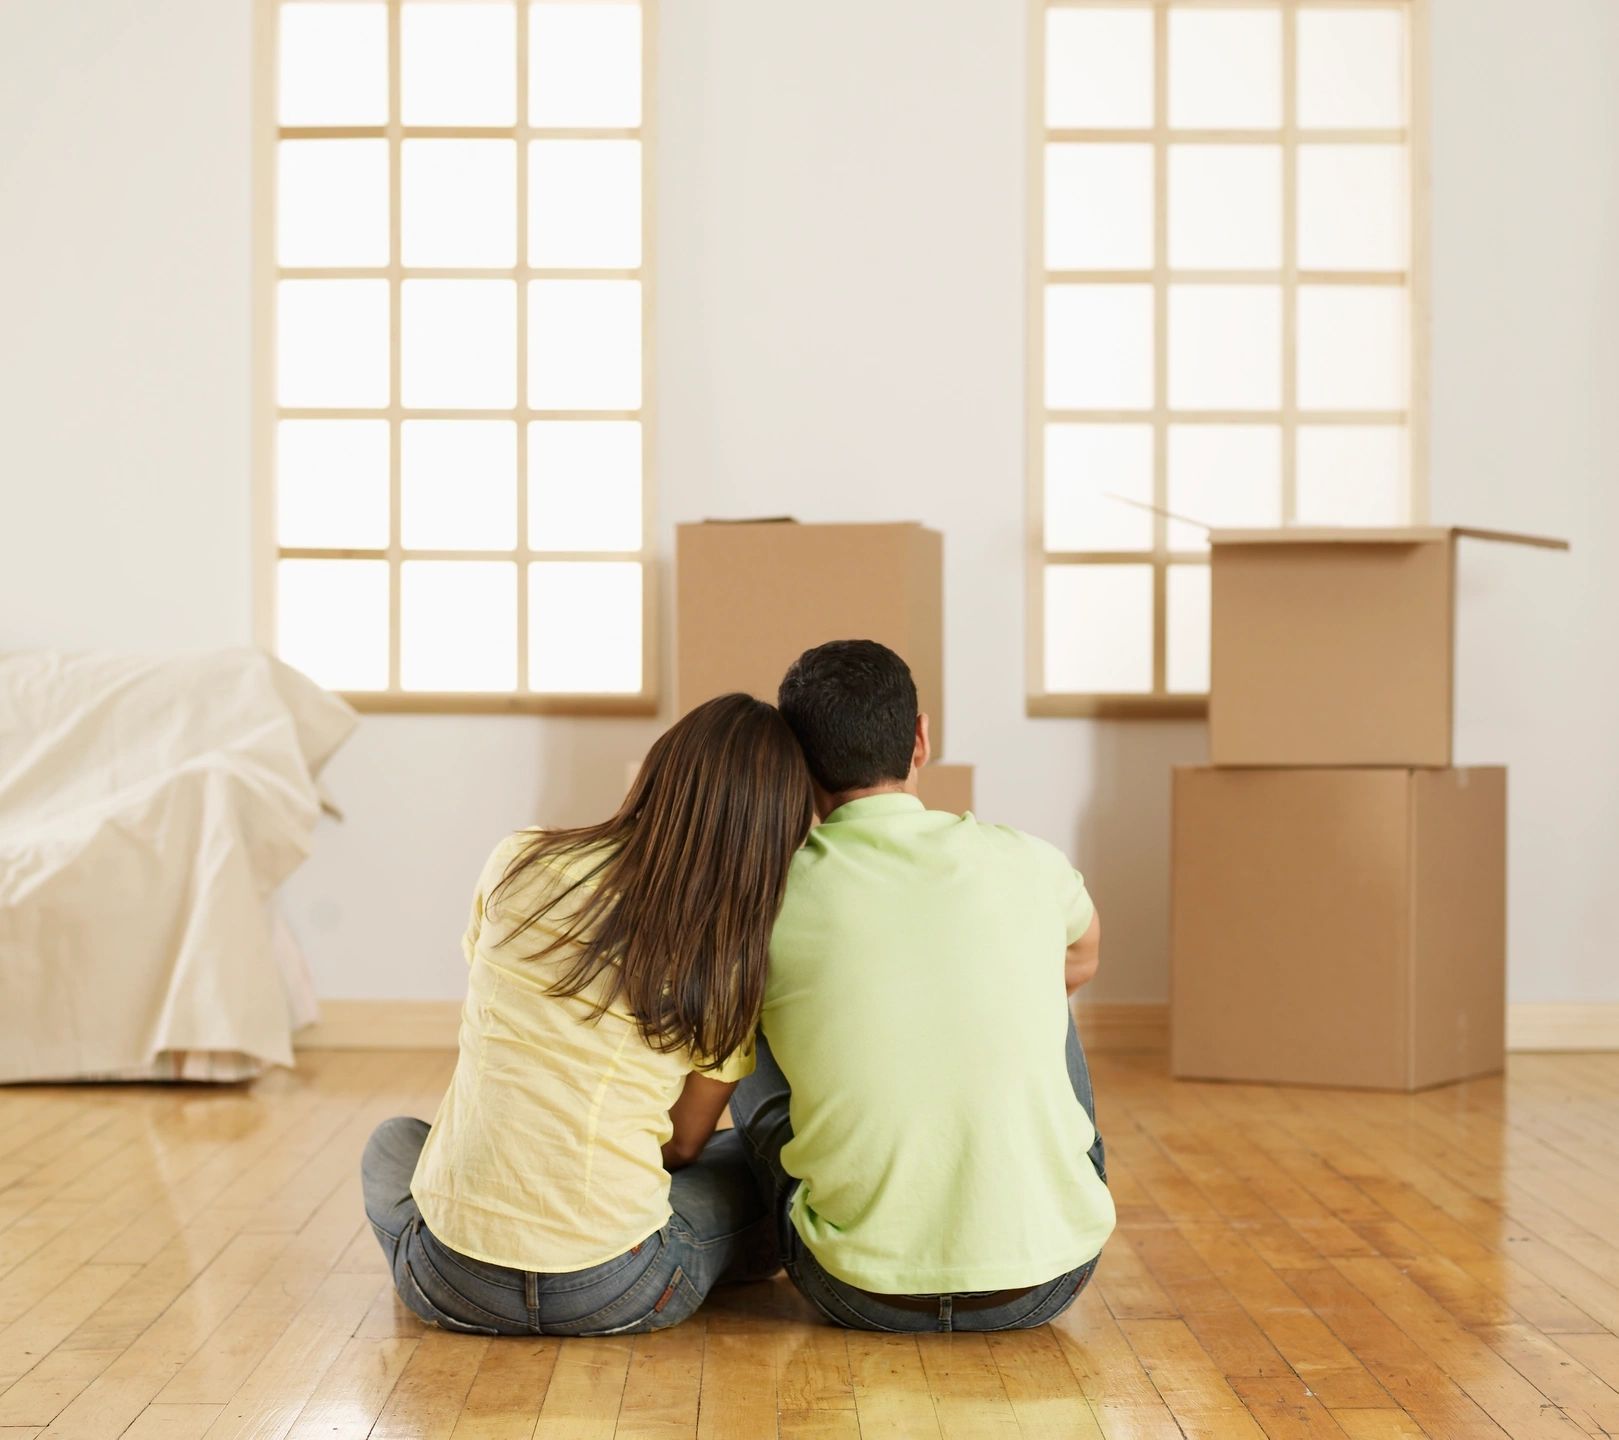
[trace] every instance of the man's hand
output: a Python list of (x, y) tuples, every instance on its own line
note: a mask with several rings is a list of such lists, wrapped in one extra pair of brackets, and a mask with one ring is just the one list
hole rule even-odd
[(1093, 978), (1097, 972), (1099, 964), (1101, 933), (1099, 913), (1094, 915), (1089, 926), (1082, 937), (1068, 946), (1066, 951), (1065, 978), (1067, 992), (1071, 995)]
[(682, 1092), (670, 1110), (673, 1133), (661, 1149), (664, 1167), (671, 1172), (691, 1163), (703, 1150), (736, 1087), (734, 1082), (720, 1082), (693, 1070), (687, 1077)]

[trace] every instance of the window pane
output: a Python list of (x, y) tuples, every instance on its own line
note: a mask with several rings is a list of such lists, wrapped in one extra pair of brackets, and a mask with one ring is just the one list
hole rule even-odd
[(1154, 184), (1152, 148), (1146, 145), (1051, 144), (1046, 146), (1045, 237), (1047, 267), (1054, 269), (1113, 268), (1151, 268), (1154, 257)]
[(1408, 227), (1406, 149), (1395, 145), (1338, 146), (1309, 144), (1300, 146), (1298, 156), (1299, 264), (1306, 269), (1401, 270), (1406, 266)]
[(1047, 406), (1054, 408), (1149, 408), (1153, 401), (1153, 295), (1147, 285), (1051, 285), (1046, 289), (1045, 384)]
[(638, 4), (542, 3), (531, 7), (529, 120), (532, 125), (559, 127), (634, 127), (641, 123), (641, 16)]
[(1282, 234), (1281, 195), (1281, 147), (1265, 145), (1177, 145), (1169, 147), (1169, 258), (1172, 267), (1216, 269), (1274, 269), (1280, 267)]
[(1144, 693), (1151, 690), (1153, 647), (1152, 604), (1152, 568), (1148, 565), (1049, 565), (1045, 572), (1044, 677), (1048, 693)]
[(1173, 285), (1169, 291), (1169, 402), (1175, 409), (1278, 409), (1281, 397), (1281, 305), (1279, 288), (1259, 285), (1237, 286)]
[(285, 547), (355, 548), (383, 548), (389, 543), (389, 428), (385, 421), (284, 420), (278, 423), (276, 453), (277, 541)]
[(409, 266), (512, 266), (516, 260), (516, 143), (508, 140), (405, 140), (402, 145), (401, 209), (401, 243), (403, 263)]
[(276, 201), (278, 225), (277, 259), (284, 266), (386, 266), (389, 258), (389, 189), (387, 141), (379, 140), (315, 140), (282, 142), (279, 146)]
[(1045, 427), (1045, 548), (1052, 551), (1146, 550), (1152, 547), (1153, 515), (1124, 501), (1151, 504), (1153, 497), (1153, 439), (1151, 426), (1128, 424), (1098, 425), (1052, 424)]
[(1272, 425), (1220, 425), (1171, 425), (1168, 443), (1168, 509), (1200, 524), (1169, 523), (1167, 540), (1172, 550), (1207, 550), (1208, 538), (1204, 525), (1215, 528), (1258, 528), (1282, 523), (1282, 456), (1280, 427)]
[(632, 550), (640, 548), (642, 536), (642, 436), (640, 423), (629, 421), (598, 422), (560, 421), (529, 424), (529, 545), (535, 550)]
[(1178, 128), (1279, 128), (1282, 121), (1281, 16), (1275, 8), (1196, 10), (1172, 7), (1169, 14), (1169, 124)]
[(1298, 295), (1298, 401), (1306, 409), (1403, 409), (1406, 404), (1408, 338), (1406, 296), (1403, 288), (1352, 286), (1302, 286)]
[(383, 407), (389, 402), (389, 284), (383, 280), (288, 280), (278, 284), (277, 394), (280, 405), (292, 407)]
[(510, 562), (405, 561), (401, 567), (401, 687), (407, 690), (450, 691), (498, 691), (514, 689), (517, 677), (516, 566)]
[(281, 658), (327, 689), (356, 691), (387, 689), (388, 673), (389, 578), (386, 560), (281, 560), (277, 567), (277, 652)]
[(1409, 522), (1409, 443), (1406, 430), (1399, 426), (1305, 426), (1297, 433), (1297, 519), (1303, 524), (1367, 526), (1401, 525)]
[(1053, 8), (1046, 13), (1046, 124), (1056, 128), (1109, 127), (1147, 127), (1153, 123), (1153, 24), (1151, 12), (1143, 8), (1096, 9)]
[(401, 539), (406, 549), (510, 549), (516, 545), (516, 424), (508, 421), (406, 421), (401, 428)]
[(529, 404), (540, 409), (638, 409), (641, 396), (641, 287), (637, 281), (546, 281), (532, 281), (529, 287)]
[(1208, 690), (1210, 669), (1210, 572), (1208, 566), (1178, 564), (1169, 566), (1166, 577), (1166, 690), (1179, 693), (1201, 693)]
[(515, 8), (512, 4), (453, 3), (405, 3), (401, 15), (401, 102), (403, 123), (410, 125), (503, 125), (515, 123)]
[(1352, 127), (1398, 127), (1406, 124), (1405, 21), (1402, 9), (1321, 9), (1301, 7), (1298, 18), (1298, 59), (1297, 68), (1299, 123), (1303, 126)]
[(642, 566), (633, 562), (537, 562), (529, 568), (529, 669), (531, 689), (549, 693), (638, 693), (642, 683)]
[(636, 140), (535, 141), (529, 148), (529, 263), (537, 266), (591, 268), (633, 268), (641, 262), (641, 144)]
[(402, 285), (401, 383), (403, 402), (407, 407), (506, 408), (515, 405), (515, 283), (501, 280), (411, 280)]
[(287, 3), (280, 6), (278, 70), (279, 86), (278, 115), (281, 125), (341, 125), (382, 124), (388, 120), (387, 15), (384, 4)]

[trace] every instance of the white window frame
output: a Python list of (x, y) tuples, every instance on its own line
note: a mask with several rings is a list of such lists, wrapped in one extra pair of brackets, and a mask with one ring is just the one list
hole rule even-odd
[[(253, 482), (252, 557), (255, 642), (273, 654), (276, 648), (276, 567), (280, 559), (387, 560), (389, 567), (389, 679), (386, 689), (342, 692), (355, 709), (370, 712), (652, 715), (659, 711), (658, 576), (653, 477), (655, 402), (653, 339), (655, 255), (654, 155), (657, 0), (632, 0), (641, 10), (641, 118), (634, 128), (542, 127), (528, 123), (529, 0), (516, 0), (516, 120), (505, 126), (405, 126), (400, 119), (401, 0), (382, 0), (388, 11), (389, 118), (386, 124), (363, 126), (281, 126), (277, 115), (279, 0), (255, 0), (253, 128)], [(455, 692), (404, 690), (400, 683), (401, 564), (406, 560), (514, 561), (517, 566), (517, 685), (511, 691)], [(439, 279), (511, 279), (517, 283), (516, 404), (509, 408), (452, 411), (403, 407), (400, 400), (400, 302), (402, 281), (418, 276)], [(508, 550), (406, 550), (401, 543), (401, 422), (410, 419), (514, 420), (517, 440), (516, 545)], [(641, 404), (634, 410), (561, 411), (530, 408), (527, 390), (527, 282), (537, 279), (638, 279), (641, 289)], [(516, 264), (497, 268), (404, 267), (400, 259), (401, 142), (408, 138), (512, 139), (516, 150)], [(390, 293), (390, 400), (378, 409), (281, 407), (276, 397), (276, 284), (283, 278), (386, 278)], [(527, 449), (529, 420), (638, 421), (642, 430), (640, 548), (630, 551), (540, 551), (529, 546)], [(529, 565), (544, 562), (630, 561), (642, 566), (641, 688), (636, 692), (537, 693), (529, 690)], [(275, 467), (276, 424), (282, 418), (385, 419), (390, 427), (389, 544), (379, 549), (285, 547), (278, 543)], [(530, 139), (637, 139), (641, 145), (641, 262), (636, 268), (575, 270), (532, 266), (528, 254), (528, 148)], [(389, 141), (390, 263), (381, 267), (280, 267), (276, 253), (277, 144), (283, 138), (375, 138)]]
[[(1142, 718), (1206, 715), (1208, 695), (1166, 690), (1166, 591), (1171, 564), (1208, 562), (1206, 553), (1171, 551), (1168, 542), (1168, 426), (1173, 420), (1279, 424), (1282, 432), (1282, 523), (1295, 519), (1297, 432), (1301, 418), (1338, 423), (1404, 423), (1409, 447), (1409, 523), (1425, 523), (1427, 514), (1429, 276), (1428, 243), (1427, 0), (1028, 0), (1026, 472), (1026, 705), (1029, 715)], [(1171, 282), (1280, 285), (1282, 300), (1282, 404), (1274, 411), (1172, 412), (1167, 405), (1168, 293)], [(1168, 264), (1168, 148), (1170, 144), (1280, 144), (1282, 151), (1282, 265), (1278, 271), (1172, 271)], [(1403, 272), (1301, 271), (1297, 264), (1297, 155), (1301, 143), (1395, 142), (1407, 145), (1410, 183), (1409, 267)], [(1302, 412), (1296, 400), (1296, 301), (1301, 282), (1352, 285), (1402, 284), (1407, 290), (1410, 331), (1408, 405), (1402, 411)], [(1154, 264), (1149, 271), (1058, 271), (1045, 268), (1045, 147), (1052, 142), (1149, 143), (1154, 157)], [(1047, 423), (1063, 422), (1151, 424), (1154, 444), (1152, 546), (1144, 552), (1050, 551), (1045, 540), (1044, 440)], [(1045, 684), (1045, 574), (1048, 566), (1123, 564), (1153, 567), (1153, 682), (1150, 692), (1107, 694), (1047, 691)], [(1048, 409), (1045, 400), (1045, 295), (1048, 283), (1151, 284), (1154, 310), (1154, 399), (1151, 409), (1122, 411)], [(1168, 120), (1168, 24), (1170, 8), (1200, 10), (1242, 8), (1279, 10), (1282, 18), (1282, 124), (1278, 129), (1206, 130), (1171, 129)], [(1307, 8), (1396, 10), (1407, 15), (1407, 124), (1398, 130), (1301, 130), (1296, 117), (1297, 14)], [(1066, 8), (1150, 10), (1154, 30), (1153, 123), (1147, 128), (1070, 130), (1047, 127), (1045, 87), (1047, 13)]]

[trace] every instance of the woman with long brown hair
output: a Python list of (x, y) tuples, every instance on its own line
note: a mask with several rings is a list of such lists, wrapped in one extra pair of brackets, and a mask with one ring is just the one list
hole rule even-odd
[(567, 830), (520, 832), (498, 846), (482, 873), (463, 946), (470, 968), (456, 1070), (434, 1120), (389, 1119), (372, 1135), (361, 1166), (366, 1210), (404, 1302), (420, 1317), (444, 1328), (490, 1334), (602, 1334), (658, 1329), (690, 1316), (717, 1281), (776, 1269), (774, 1223), (755, 1187), (735, 1131), (713, 1132), (736, 1081), (750, 1071), (770, 938), (792, 856), (812, 824), (812, 790), (798, 745), (774, 706), (736, 693), (696, 707), (656, 741), (618, 813), (603, 823)]

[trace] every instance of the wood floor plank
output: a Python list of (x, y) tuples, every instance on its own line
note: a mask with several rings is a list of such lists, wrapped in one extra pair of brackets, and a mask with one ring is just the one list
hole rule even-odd
[(1078, 1390), (1072, 1370), (1053, 1331), (1047, 1325), (1024, 1331), (993, 1333), (987, 1336), (988, 1347), (1022, 1434), (1056, 1440), (1101, 1440), (1102, 1430), (1087, 1401)]
[(672, 1328), (635, 1337), (617, 1420), (617, 1440), (656, 1440), (660, 1437), (691, 1436), (697, 1432), (706, 1339), (706, 1321), (701, 1317)]
[(1452, 1380), (1509, 1433), (1524, 1440), (1576, 1440), (1578, 1429), (1549, 1399), (1387, 1260), (1347, 1259), (1334, 1262), (1337, 1268), (1411, 1338)]
[(488, 1338), (434, 1329), (415, 1341), (403, 1342), (411, 1346), (410, 1354), (369, 1434), (373, 1440), (450, 1440), (476, 1377), (493, 1342)]
[(1029, 1332), (908, 1336), (845, 1331), (824, 1323), (785, 1280), (719, 1290), (696, 1320), (654, 1335), (584, 1340), (482, 1339), (427, 1328), (401, 1305), (360, 1209), (357, 1151), (379, 1118), (431, 1112), (454, 1058), (444, 1053), (315, 1052), (294, 1071), (219, 1093), (158, 1087), (22, 1087), (0, 1097), (0, 1440), (179, 1440), (439, 1437), (443, 1440), (605, 1440), (1004, 1436), (1384, 1440), (1584, 1440), (1619, 1433), (1619, 1234), (1609, 1218), (1619, 1176), (1619, 1056), (1514, 1056), (1506, 1076), (1414, 1096), (1171, 1082), (1152, 1054), (1096, 1057), (1120, 1225), (1091, 1287), (1056, 1324)]
[(377, 1419), (419, 1342), (413, 1338), (355, 1339), (350, 1339), (318, 1383), (288, 1431), (286, 1440), (327, 1440), (336, 1435), (369, 1435)]
[(533, 1435), (562, 1342), (554, 1338), (525, 1339), (505, 1337), (491, 1341), (483, 1356), (452, 1434), (452, 1440), (528, 1440)]
[(124, 1434), (124, 1440), (200, 1440), (214, 1423), (223, 1407), (214, 1405), (184, 1405), (158, 1404), (147, 1407)]
[(901, 1435), (919, 1440), (940, 1440), (940, 1427), (915, 1336), (851, 1331), (846, 1341), (859, 1426), (863, 1436)]
[(943, 1440), (1001, 1440), (1019, 1435), (1019, 1422), (984, 1334), (957, 1332), (918, 1336), (918, 1349)]
[(535, 1429), (535, 1440), (612, 1440), (624, 1392), (633, 1345), (629, 1338), (606, 1337), (587, 1340), (564, 1339), (559, 1348)]

